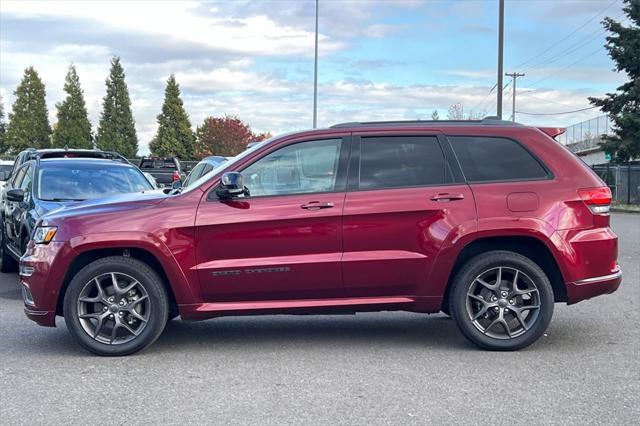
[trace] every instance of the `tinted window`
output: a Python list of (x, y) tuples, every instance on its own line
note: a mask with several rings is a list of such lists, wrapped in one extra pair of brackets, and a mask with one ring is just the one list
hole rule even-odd
[(538, 161), (518, 143), (510, 139), (486, 137), (449, 137), (451, 143), (462, 168), (466, 179), (473, 182), (486, 181), (519, 180), (543, 178), (548, 174)]
[(153, 189), (148, 181), (140, 171), (133, 167), (110, 165), (102, 163), (98, 164), (69, 164), (49, 165), (43, 166), (38, 172), (38, 179), (37, 198), (44, 200), (81, 200), (105, 197), (118, 194), (136, 192)]
[(0, 176), (2, 173), (9, 172), (13, 169), (13, 165), (11, 164), (0, 164)]
[(341, 139), (333, 139), (304, 142), (287, 146), (265, 156), (242, 171), (245, 185), (253, 196), (296, 194), (330, 192), (334, 191), (336, 181), (341, 143)]
[(204, 163), (200, 163), (194, 167), (186, 179), (183, 186), (188, 187), (190, 182), (192, 182), (196, 181), (199, 177), (203, 175), (203, 170), (205, 166), (205, 164)]
[(436, 137), (372, 137), (362, 138), (361, 145), (360, 175), (359, 188), (364, 189), (402, 187), (436, 185), (445, 184), (445, 161), (444, 156)]
[(22, 167), (15, 173), (13, 178), (11, 182), (11, 186), (14, 188), (18, 188), (24, 175), (27, 166), (23, 167)]
[(24, 176), (20, 184), (19, 188), (23, 190), (25, 193), (30, 191), (31, 187), (32, 177), (32, 167), (33, 166), (29, 165), (25, 167)]

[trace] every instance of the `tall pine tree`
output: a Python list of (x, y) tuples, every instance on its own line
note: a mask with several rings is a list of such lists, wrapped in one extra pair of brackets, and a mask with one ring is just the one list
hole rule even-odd
[(4, 119), (4, 108), (2, 100), (2, 98), (0, 95), (0, 154), (2, 154), (6, 153), (7, 149), (5, 137), (6, 135), (6, 125)]
[(110, 74), (106, 81), (106, 94), (103, 100), (103, 107), (96, 135), (96, 144), (98, 148), (110, 151), (115, 151), (129, 158), (137, 156), (138, 143), (128, 90), (125, 80), (125, 74), (118, 57), (114, 57), (111, 62)]
[(616, 93), (607, 93), (604, 98), (589, 98), (590, 102), (608, 114), (613, 123), (613, 135), (603, 136), (602, 148), (619, 162), (624, 162), (634, 159), (640, 158), (640, 0), (625, 0), (624, 11), (631, 21), (630, 25), (626, 27), (611, 18), (604, 18), (603, 25), (610, 34), (607, 38), (606, 47), (611, 57), (616, 63), (615, 70), (619, 72), (626, 72), (630, 80), (617, 88)]
[(75, 66), (71, 63), (65, 81), (64, 90), (67, 94), (66, 99), (62, 102), (57, 104), (57, 112), (58, 122), (54, 129), (52, 137), (52, 143), (54, 147), (64, 147), (89, 149), (93, 148), (93, 144), (91, 132), (91, 125), (89, 121), (85, 102)]
[(176, 81), (174, 75), (171, 75), (167, 81), (165, 92), (165, 97), (161, 113), (157, 116), (158, 126), (158, 132), (150, 143), (150, 149), (153, 155), (163, 157), (168, 157), (175, 156), (181, 159), (186, 160), (195, 158), (194, 152), (195, 136), (181, 98), (179, 86)]
[(51, 146), (50, 139), (51, 129), (49, 124), (48, 115), (45, 99), (45, 87), (38, 74), (33, 67), (29, 67), (24, 72), (23, 78), (14, 93), (16, 97), (12, 110), (9, 114), (9, 122), (5, 138), (10, 152), (14, 154), (31, 147), (36, 148), (47, 148)]

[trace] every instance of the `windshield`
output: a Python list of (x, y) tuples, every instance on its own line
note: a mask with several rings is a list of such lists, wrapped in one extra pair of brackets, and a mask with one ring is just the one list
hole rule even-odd
[(38, 172), (36, 198), (46, 201), (78, 201), (111, 196), (119, 194), (152, 190), (152, 186), (140, 171), (136, 168), (113, 164), (74, 164), (69, 163), (65, 164), (43, 166)]
[[(191, 191), (207, 181), (213, 176), (223, 170), (227, 169), (232, 170), (236, 163), (243, 159), (247, 156), (256, 151), (277, 138), (274, 137), (261, 142), (260, 142), (244, 151), (238, 155), (219, 165), (209, 172), (205, 174), (198, 179), (189, 183), (189, 188), (183, 188), (183, 194)], [(278, 138), (282, 137), (280, 136), (276, 137)]]

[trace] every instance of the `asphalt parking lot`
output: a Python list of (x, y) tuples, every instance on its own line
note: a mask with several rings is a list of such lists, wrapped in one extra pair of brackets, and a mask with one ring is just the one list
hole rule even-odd
[(159, 340), (148, 350), (126, 358), (102, 358), (90, 355), (73, 342), (60, 318), (56, 329), (40, 327), (25, 319), (16, 275), (0, 274), (0, 423), (4, 425), (23, 424), (306, 424), (442, 424), (446, 423), (539, 424), (633, 424), (640, 416), (640, 215), (613, 214), (613, 226), (620, 238), (620, 260), (625, 277), (619, 292), (570, 306), (557, 305), (552, 325), (538, 343), (517, 353), (482, 352), (466, 342), (452, 321), (443, 316), (402, 313), (378, 313), (349, 316), (285, 316), (222, 318), (199, 323), (171, 322)]

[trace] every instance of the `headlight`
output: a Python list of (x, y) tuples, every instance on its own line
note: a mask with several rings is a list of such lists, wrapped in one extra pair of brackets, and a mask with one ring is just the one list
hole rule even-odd
[(38, 226), (35, 230), (33, 237), (34, 242), (37, 244), (48, 244), (52, 240), (55, 235), (57, 231), (57, 227), (48, 227)]

